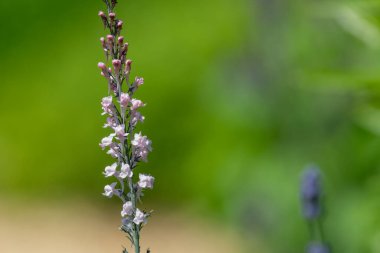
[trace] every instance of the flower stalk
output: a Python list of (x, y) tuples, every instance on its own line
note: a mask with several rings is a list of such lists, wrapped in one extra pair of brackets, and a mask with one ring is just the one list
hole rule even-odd
[[(145, 118), (139, 111), (145, 104), (140, 100), (134, 98), (135, 93), (144, 82), (143, 78), (137, 76), (132, 83), (130, 77), (132, 62), (127, 56), (129, 44), (124, 42), (124, 37), (120, 36), (123, 26), (123, 22), (118, 19), (114, 11), (117, 1), (115, 0), (102, 0), (106, 5), (107, 9), (106, 13), (101, 10), (98, 14), (105, 28), (110, 33), (100, 39), (101, 44), (106, 58), (106, 63), (100, 62), (97, 64), (101, 71), (101, 75), (105, 78), (108, 84), (108, 96), (104, 97), (101, 102), (103, 112), (102, 115), (106, 115), (107, 119), (104, 128), (109, 128), (112, 132), (101, 140), (100, 146), (103, 150), (107, 149), (107, 153), (116, 161), (111, 165), (106, 167), (103, 173), (105, 177), (117, 179), (116, 181), (104, 187), (104, 191), (103, 195), (110, 198), (116, 196), (122, 201), (123, 205), (121, 213), (122, 218), (120, 230), (124, 232), (134, 247), (135, 253), (140, 253), (140, 232), (152, 212), (141, 211), (137, 205), (143, 195), (143, 190), (153, 188), (154, 180), (152, 176), (145, 174), (138, 174), (138, 181), (136, 178), (136, 168), (140, 162), (147, 162), (148, 154), (152, 151), (151, 142), (147, 137), (142, 135), (141, 132), (136, 133), (136, 127), (139, 122), (143, 122)], [(126, 248), (122, 252), (127, 253)]]

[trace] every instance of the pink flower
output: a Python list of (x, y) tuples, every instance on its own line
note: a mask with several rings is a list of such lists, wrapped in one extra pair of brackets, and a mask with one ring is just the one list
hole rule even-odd
[(135, 83), (137, 87), (141, 86), (144, 82), (144, 79), (141, 77), (136, 77), (135, 79)]
[(100, 144), (99, 145), (102, 149), (103, 150), (107, 147), (112, 145), (113, 141), (113, 136), (114, 138), (115, 134), (110, 134), (109, 136), (105, 137), (102, 139)]
[(105, 123), (103, 127), (105, 128), (109, 127), (113, 128), (117, 126), (117, 123), (114, 117), (109, 117), (108, 116), (107, 121), (106, 125)]
[(143, 160), (143, 161), (147, 162), (147, 157), (149, 152), (152, 151), (151, 142), (146, 136), (142, 136), (141, 133), (135, 134), (134, 138), (131, 142), (131, 143), (133, 147), (135, 157), (139, 160)]
[(120, 168), (119, 178), (125, 179), (127, 177), (131, 178), (133, 176), (133, 172), (131, 170), (129, 164), (124, 164), (123, 162), (121, 169)]
[(133, 220), (134, 223), (138, 225), (142, 223), (145, 224), (147, 223), (146, 215), (137, 208), (136, 211), (135, 218)]
[(107, 151), (107, 154), (111, 155), (111, 157), (116, 158), (118, 158), (120, 154), (119, 149), (116, 145), (112, 147), (111, 148), (111, 149)]
[(155, 180), (153, 176), (143, 174), (139, 174), (139, 180), (138, 185), (139, 187), (144, 189), (146, 188), (153, 189), (154, 180)]
[(106, 166), (105, 168), (105, 172), (103, 173), (105, 176), (106, 177), (114, 176), (116, 173), (117, 163), (114, 163), (110, 166)]
[(140, 100), (136, 99), (132, 99), (131, 101), (132, 107), (131, 105), (131, 110), (136, 110), (141, 107), (145, 106), (145, 104)]
[(120, 103), (121, 107), (125, 109), (126, 108), (127, 108), (130, 101), (130, 97), (128, 93), (121, 93), (120, 98)]
[(128, 201), (124, 203), (123, 208), (121, 212), (121, 216), (123, 217), (125, 216), (129, 216), (133, 214), (133, 205), (131, 201)]
[(108, 114), (111, 115), (113, 114), (113, 109), (112, 96), (108, 96), (103, 98), (101, 103), (103, 111), (102, 115)]
[(145, 117), (138, 112), (136, 111), (132, 111), (131, 118), (131, 124), (134, 128), (136, 125), (140, 120), (140, 122), (144, 122), (145, 118)]
[(110, 198), (116, 193), (117, 193), (115, 189), (115, 187), (117, 183), (115, 182), (110, 185), (106, 185), (104, 188), (104, 192), (103, 195)]
[(129, 133), (125, 133), (125, 126), (123, 125), (119, 125), (115, 127), (114, 128), (115, 134), (118, 139), (122, 141), (122, 140), (126, 139), (125, 138), (128, 134)]

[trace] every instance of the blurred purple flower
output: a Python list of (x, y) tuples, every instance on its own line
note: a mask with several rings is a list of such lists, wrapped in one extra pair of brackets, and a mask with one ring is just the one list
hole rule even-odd
[(305, 218), (310, 219), (315, 219), (319, 217), (321, 213), (321, 191), (320, 172), (317, 166), (312, 165), (307, 168), (304, 172), (302, 177), (301, 188), (301, 196), (303, 211)]
[(329, 247), (321, 243), (317, 242), (313, 242), (308, 245), (306, 253), (328, 253), (330, 252)]

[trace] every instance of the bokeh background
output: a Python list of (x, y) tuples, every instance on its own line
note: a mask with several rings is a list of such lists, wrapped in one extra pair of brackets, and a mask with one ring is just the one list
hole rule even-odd
[[(119, 0), (118, 15), (126, 24), (124, 34), (130, 44), (129, 57), (134, 61), (133, 74), (145, 77), (145, 83), (137, 95), (149, 105), (142, 110), (147, 120), (140, 129), (153, 140), (154, 152), (142, 170), (156, 176), (156, 189), (145, 194), (143, 206), (156, 211), (144, 232), (143, 248), (151, 247), (154, 252), (233, 252), (284, 253), (303, 252), (309, 238), (299, 203), (299, 182), (302, 169), (309, 163), (317, 163), (323, 171), (327, 214), (324, 219), (325, 233), (335, 252), (356, 253), (380, 253), (380, 0), (209, 0), (177, 1)], [(99, 140), (108, 133), (101, 127), (105, 118), (101, 116), (100, 101), (108, 89), (96, 66), (97, 62), (104, 60), (99, 40), (104, 34), (97, 12), (104, 7), (101, 0), (64, 1), (34, 0), (5, 1), (0, 0), (0, 56), (0, 253), (34, 252), (121, 252), (121, 244), (128, 246), (128, 242), (118, 231), (120, 205), (116, 199), (109, 200), (100, 195), (107, 181), (100, 173), (112, 161), (98, 146)]]

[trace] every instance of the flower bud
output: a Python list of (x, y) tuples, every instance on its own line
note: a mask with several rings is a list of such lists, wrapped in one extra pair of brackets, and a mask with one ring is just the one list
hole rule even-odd
[(119, 36), (118, 39), (118, 43), (121, 47), (123, 45), (124, 37), (123, 36)]
[(122, 29), (123, 23), (120, 19), (117, 24), (117, 29), (120, 30)]
[(107, 71), (107, 68), (105, 64), (106, 63), (100, 62), (99, 61), (98, 66), (102, 71)]
[(117, 59), (114, 59), (112, 62), (116, 75), (118, 75), (120, 71), (121, 65), (121, 61)]
[(125, 72), (128, 73), (130, 73), (132, 61), (129, 59), (127, 60), (126, 61), (125, 68)]
[(101, 19), (103, 23), (104, 27), (104, 29), (107, 25), (108, 21), (106, 16), (104, 12), (103, 11), (99, 11), (98, 15)]
[(106, 16), (104, 12), (103, 11), (99, 11), (98, 16), (102, 18), (102, 19), (105, 18), (106, 18)]
[(125, 56), (127, 54), (128, 48), (128, 43), (126, 43), (122, 46), (121, 51), (121, 55)]
[(113, 42), (114, 40), (114, 36), (112, 35), (107, 35), (107, 41), (109, 42)]
[(100, 39), (102, 46), (105, 52), (106, 50), (107, 52), (107, 47), (105, 42), (105, 38), (103, 37), (100, 38)]
[(109, 17), (112, 23), (115, 19), (116, 15), (115, 13), (114, 13), (109, 13)]

